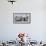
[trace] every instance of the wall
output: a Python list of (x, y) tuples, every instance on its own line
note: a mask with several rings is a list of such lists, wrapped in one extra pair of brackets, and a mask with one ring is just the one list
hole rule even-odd
[[(16, 3), (13, 4), (13, 5), (9, 2), (6, 1), (8, 0), (0, 0), (0, 40), (8, 40), (15, 39), (17, 36), (18, 32), (26, 32), (30, 34), (31, 34), (31, 38), (39, 41), (42, 40), (46, 40), (46, 35), (45, 37), (46, 33), (46, 12), (45, 14), (46, 10), (46, 7), (45, 0), (17, 0)], [(31, 13), (31, 24), (13, 24), (13, 14), (14, 12), (18, 12), (16, 13), (23, 12), (21, 13), (26, 12), (24, 13), (28, 12), (26, 13)]]

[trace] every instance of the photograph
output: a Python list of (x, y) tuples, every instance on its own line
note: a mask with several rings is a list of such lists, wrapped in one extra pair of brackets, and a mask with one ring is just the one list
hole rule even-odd
[(0, 46), (46, 46), (46, 0), (0, 0)]

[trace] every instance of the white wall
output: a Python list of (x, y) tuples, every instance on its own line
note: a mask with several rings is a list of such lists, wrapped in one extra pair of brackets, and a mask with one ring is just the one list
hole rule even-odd
[[(42, 40), (46, 40), (46, 35), (45, 37), (46, 33), (46, 12), (45, 14), (46, 10), (45, 6), (46, 8), (45, 0), (17, 0), (15, 4), (14, 2), (13, 6), (11, 3), (7, 2), (7, 0), (0, 0), (0, 40), (8, 40), (15, 39), (17, 37), (17, 33), (20, 32), (26, 32), (30, 34), (31, 34), (32, 39), (38, 40), (38, 41)], [(25, 12), (29, 13), (30, 11), (31, 15), (31, 24), (13, 24), (13, 12), (18, 12), (16, 13), (21, 12)]]

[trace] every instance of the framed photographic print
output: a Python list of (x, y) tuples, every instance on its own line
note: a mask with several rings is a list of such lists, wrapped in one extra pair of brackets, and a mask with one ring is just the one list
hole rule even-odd
[(30, 24), (31, 22), (31, 13), (13, 13), (13, 24)]

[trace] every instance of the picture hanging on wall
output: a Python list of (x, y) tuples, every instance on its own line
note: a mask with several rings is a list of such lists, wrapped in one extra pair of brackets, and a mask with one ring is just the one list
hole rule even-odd
[(13, 13), (13, 24), (30, 24), (31, 22), (31, 13)]

